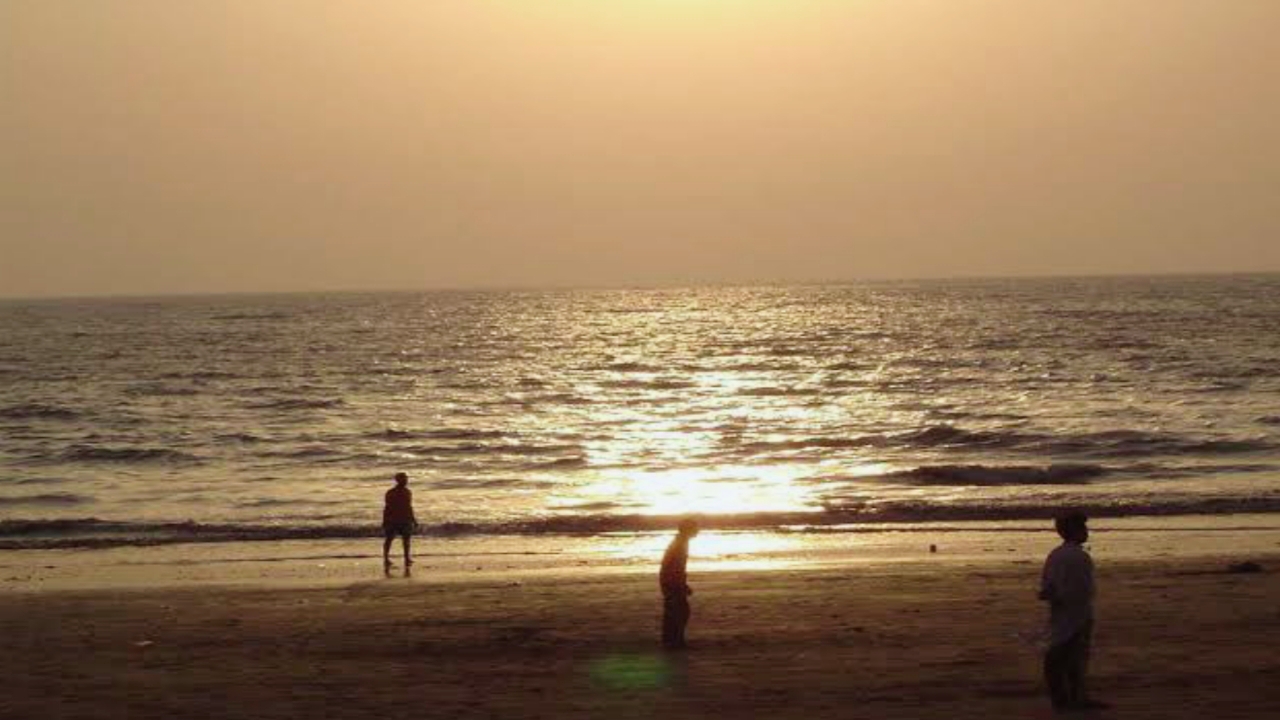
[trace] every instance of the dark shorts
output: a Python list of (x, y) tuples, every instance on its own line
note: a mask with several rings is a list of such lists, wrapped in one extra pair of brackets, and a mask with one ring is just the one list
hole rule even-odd
[(404, 523), (384, 524), (383, 529), (385, 538), (393, 538), (397, 536), (404, 538), (411, 536), (414, 530), (413, 523), (409, 522)]

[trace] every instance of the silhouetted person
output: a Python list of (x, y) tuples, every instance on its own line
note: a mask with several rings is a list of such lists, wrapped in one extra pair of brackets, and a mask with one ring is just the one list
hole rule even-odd
[(688, 542), (699, 533), (698, 524), (690, 518), (680, 522), (677, 535), (666, 550), (662, 562), (659, 579), (664, 601), (662, 632), (662, 642), (667, 649), (680, 649), (686, 647), (685, 631), (691, 612), (689, 598), (693, 593), (687, 582)]
[(392, 564), (389, 556), (394, 537), (399, 536), (402, 541), (406, 571), (412, 563), (411, 554), (411, 537), (416, 528), (417, 523), (412, 504), (412, 494), (408, 487), (408, 476), (401, 471), (395, 475), (396, 486), (386, 492), (383, 516), (384, 544), (384, 567), (388, 567)]
[(1050, 641), (1044, 659), (1044, 674), (1054, 709), (1062, 711), (1105, 707), (1104, 703), (1089, 700), (1085, 682), (1090, 651), (1093, 622), (1094, 576), (1092, 559), (1083, 546), (1089, 535), (1086, 516), (1079, 512), (1069, 512), (1055, 519), (1055, 527), (1064, 542), (1049, 554), (1044, 566), (1039, 597), (1050, 604)]

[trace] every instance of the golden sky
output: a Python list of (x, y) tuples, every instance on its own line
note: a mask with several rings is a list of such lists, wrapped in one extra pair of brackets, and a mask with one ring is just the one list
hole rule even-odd
[(939, 276), (1280, 270), (1280, 2), (1273, 0), (307, 0), (0, 0), (0, 296), (765, 281)]

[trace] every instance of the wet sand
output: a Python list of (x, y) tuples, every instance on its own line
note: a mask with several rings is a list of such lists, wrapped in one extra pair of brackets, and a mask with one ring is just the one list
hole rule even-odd
[[(348, 539), (194, 543), (104, 548), (0, 550), (0, 593), (107, 590), (213, 585), (272, 586), (282, 588), (349, 585), (378, 577), (381, 538)], [(862, 566), (931, 564), (1024, 564), (1040, 561), (1059, 541), (1049, 522), (1026, 520), (864, 525), (836, 532), (704, 531), (693, 544), (691, 570), (700, 573), (769, 569), (844, 569), (857, 573)], [(418, 537), (413, 544), (419, 570), (436, 582), (496, 582), (588, 573), (652, 574), (671, 536), (665, 532), (600, 535), (569, 535)], [(1280, 515), (1241, 515), (1102, 518), (1092, 524), (1090, 551), (1106, 562), (1155, 559), (1190, 559), (1226, 556), (1250, 557), (1280, 551)]]
[[(5, 679), (0, 709), (3, 718), (337, 717), (566, 718), (1030, 718), (1051, 716), (1041, 689), (1038, 652), (1031, 638), (1042, 625), (1044, 609), (1034, 600), (1039, 558), (700, 573), (693, 562), (694, 608), (690, 652), (672, 655), (655, 650), (659, 606), (652, 576), (593, 572), (441, 582), (422, 570), (417, 576), (313, 587), (211, 586), (117, 590), (16, 592), (0, 595), (0, 673)], [(1260, 574), (1227, 574), (1228, 557), (1110, 561), (1100, 556), (1098, 626), (1093, 667), (1094, 692), (1116, 706), (1096, 716), (1126, 718), (1275, 718), (1280, 708), (1280, 555), (1251, 556), (1269, 570)]]

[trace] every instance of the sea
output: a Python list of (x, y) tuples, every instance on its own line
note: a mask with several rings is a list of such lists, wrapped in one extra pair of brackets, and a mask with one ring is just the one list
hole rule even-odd
[(690, 514), (712, 527), (808, 533), (838, 532), (865, 524), (1044, 518), (1073, 507), (1099, 517), (1280, 512), (1280, 275), (918, 281), (817, 285), (458, 292), (340, 293), (2, 301), (0, 305), (0, 549), (377, 536), (383, 495), (396, 471), (409, 474), (423, 534), (446, 536), (602, 534), (663, 529)]

